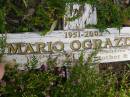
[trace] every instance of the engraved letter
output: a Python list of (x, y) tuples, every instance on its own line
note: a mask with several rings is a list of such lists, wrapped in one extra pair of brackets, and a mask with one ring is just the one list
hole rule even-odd
[(8, 43), (10, 44), (7, 44), (8, 49), (8, 53), (11, 54), (22, 53), (21, 46), (21, 44), (19, 43), (14, 44)]

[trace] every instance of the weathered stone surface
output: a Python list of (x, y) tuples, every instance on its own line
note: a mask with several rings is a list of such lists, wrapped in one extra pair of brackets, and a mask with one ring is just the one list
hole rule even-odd
[(92, 8), (92, 6), (88, 4), (80, 5), (82, 4), (68, 4), (66, 8), (67, 11), (64, 18), (64, 30), (81, 29), (85, 29), (86, 25), (93, 25), (97, 24), (97, 17), (96, 8)]
[(70, 58), (71, 60), (78, 59), (82, 51), (84, 55), (84, 60), (87, 60), (88, 56), (93, 52), (95, 48), (101, 44), (100, 49), (95, 59), (96, 60), (101, 63), (115, 62), (120, 61), (125, 61), (130, 60), (130, 27), (125, 27), (123, 28), (122, 28), (120, 33), (120, 35), (118, 30), (113, 28), (109, 29), (108, 28), (109, 33), (107, 32), (101, 33), (96, 29), (75, 30), (59, 31), (54, 31), (51, 33), (47, 35), (43, 36), (41, 36), (37, 33), (29, 33), (19, 34), (21, 33), (15, 34), (7, 34), (7, 45), (6, 50), (4, 55), (6, 60), (11, 61), (11, 60), (15, 60), (19, 63), (23, 64), (27, 63), (28, 60), (32, 58), (33, 55), (35, 55), (39, 61), (39, 64), (47, 63), (46, 62), (49, 57), (49, 56), (56, 57), (58, 58), (57, 62), (60, 64), (62, 64), (65, 59), (66, 61), (66, 53), (70, 54)]

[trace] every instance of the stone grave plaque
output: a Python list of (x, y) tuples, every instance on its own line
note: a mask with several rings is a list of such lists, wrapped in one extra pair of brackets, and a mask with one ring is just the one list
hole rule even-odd
[(98, 61), (100, 63), (119, 62), (120, 61), (129, 61), (130, 59), (130, 27), (125, 27), (123, 28), (122, 28), (120, 33), (118, 32), (120, 31), (115, 28), (110, 28), (108, 29), (109, 33), (107, 32), (100, 33), (98, 29), (90, 29), (78, 30), (72, 31), (74, 30), (60, 31), (54, 31), (44, 36), (39, 36), (41, 35), (37, 33), (39, 32), (33, 33), (26, 32), (28, 33), (7, 34), (7, 43), (4, 56), (7, 61), (16, 60), (18, 64), (19, 63), (22, 64), (26, 64), (28, 60), (32, 58), (33, 55), (36, 56), (39, 62), (39, 64), (42, 64), (46, 62), (49, 57), (50, 56), (59, 59), (56, 61), (60, 64), (62, 64), (62, 62), (66, 60), (66, 56), (65, 55), (66, 53), (70, 55), (71, 56), (70, 58), (71, 60), (78, 59), (82, 51), (85, 58), (83, 59), (87, 61), (88, 56), (94, 51), (96, 47), (100, 45), (99, 51), (95, 57), (94, 59)]

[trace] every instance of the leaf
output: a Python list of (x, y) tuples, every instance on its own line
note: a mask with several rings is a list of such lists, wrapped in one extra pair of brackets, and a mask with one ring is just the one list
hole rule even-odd
[(54, 31), (55, 28), (57, 24), (57, 20), (55, 20), (52, 25), (49, 32), (47, 32), (47, 34), (52, 33), (50, 32)]
[(23, 0), (23, 2), (26, 8), (28, 7), (26, 0)]

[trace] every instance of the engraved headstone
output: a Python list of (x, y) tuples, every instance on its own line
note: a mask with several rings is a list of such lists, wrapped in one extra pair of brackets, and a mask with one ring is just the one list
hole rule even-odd
[(91, 6), (90, 4), (68, 4), (66, 8), (66, 12), (67, 11), (64, 17), (64, 30), (68, 30), (79, 29), (86, 29), (84, 28), (88, 25), (93, 25), (97, 24), (97, 17), (96, 8)]
[(50, 56), (54, 58), (56, 57), (58, 58), (57, 62), (61, 64), (66, 60), (66, 54), (67, 52), (70, 56), (70, 58), (71, 60), (76, 59), (76, 61), (79, 57), (81, 53), (82, 50), (84, 55), (84, 60), (88, 61), (87, 60), (88, 56), (91, 54), (95, 47), (96, 48), (100, 43), (101, 45), (100, 49), (95, 58), (95, 60), (98, 60), (98, 62), (103, 63), (113, 62), (122, 61), (126, 61), (130, 60), (130, 27), (125, 27), (121, 29), (120, 33), (119, 35), (119, 30), (115, 29), (117, 28), (111, 28), (107, 30), (111, 33), (100, 33), (98, 29), (85, 29), (81, 31), (77, 30), (73, 31), (74, 30), (60, 31), (54, 31), (45, 36), (41, 36), (37, 33), (33, 33), (15, 34), (7, 34), (7, 45), (4, 56), (5, 57), (7, 61), (16, 60), (16, 62), (22, 64), (26, 64), (29, 58), (30, 60), (34, 54), (34, 56), (36, 56), (39, 62), (39, 64), (42, 64), (46, 62), (49, 57)]

